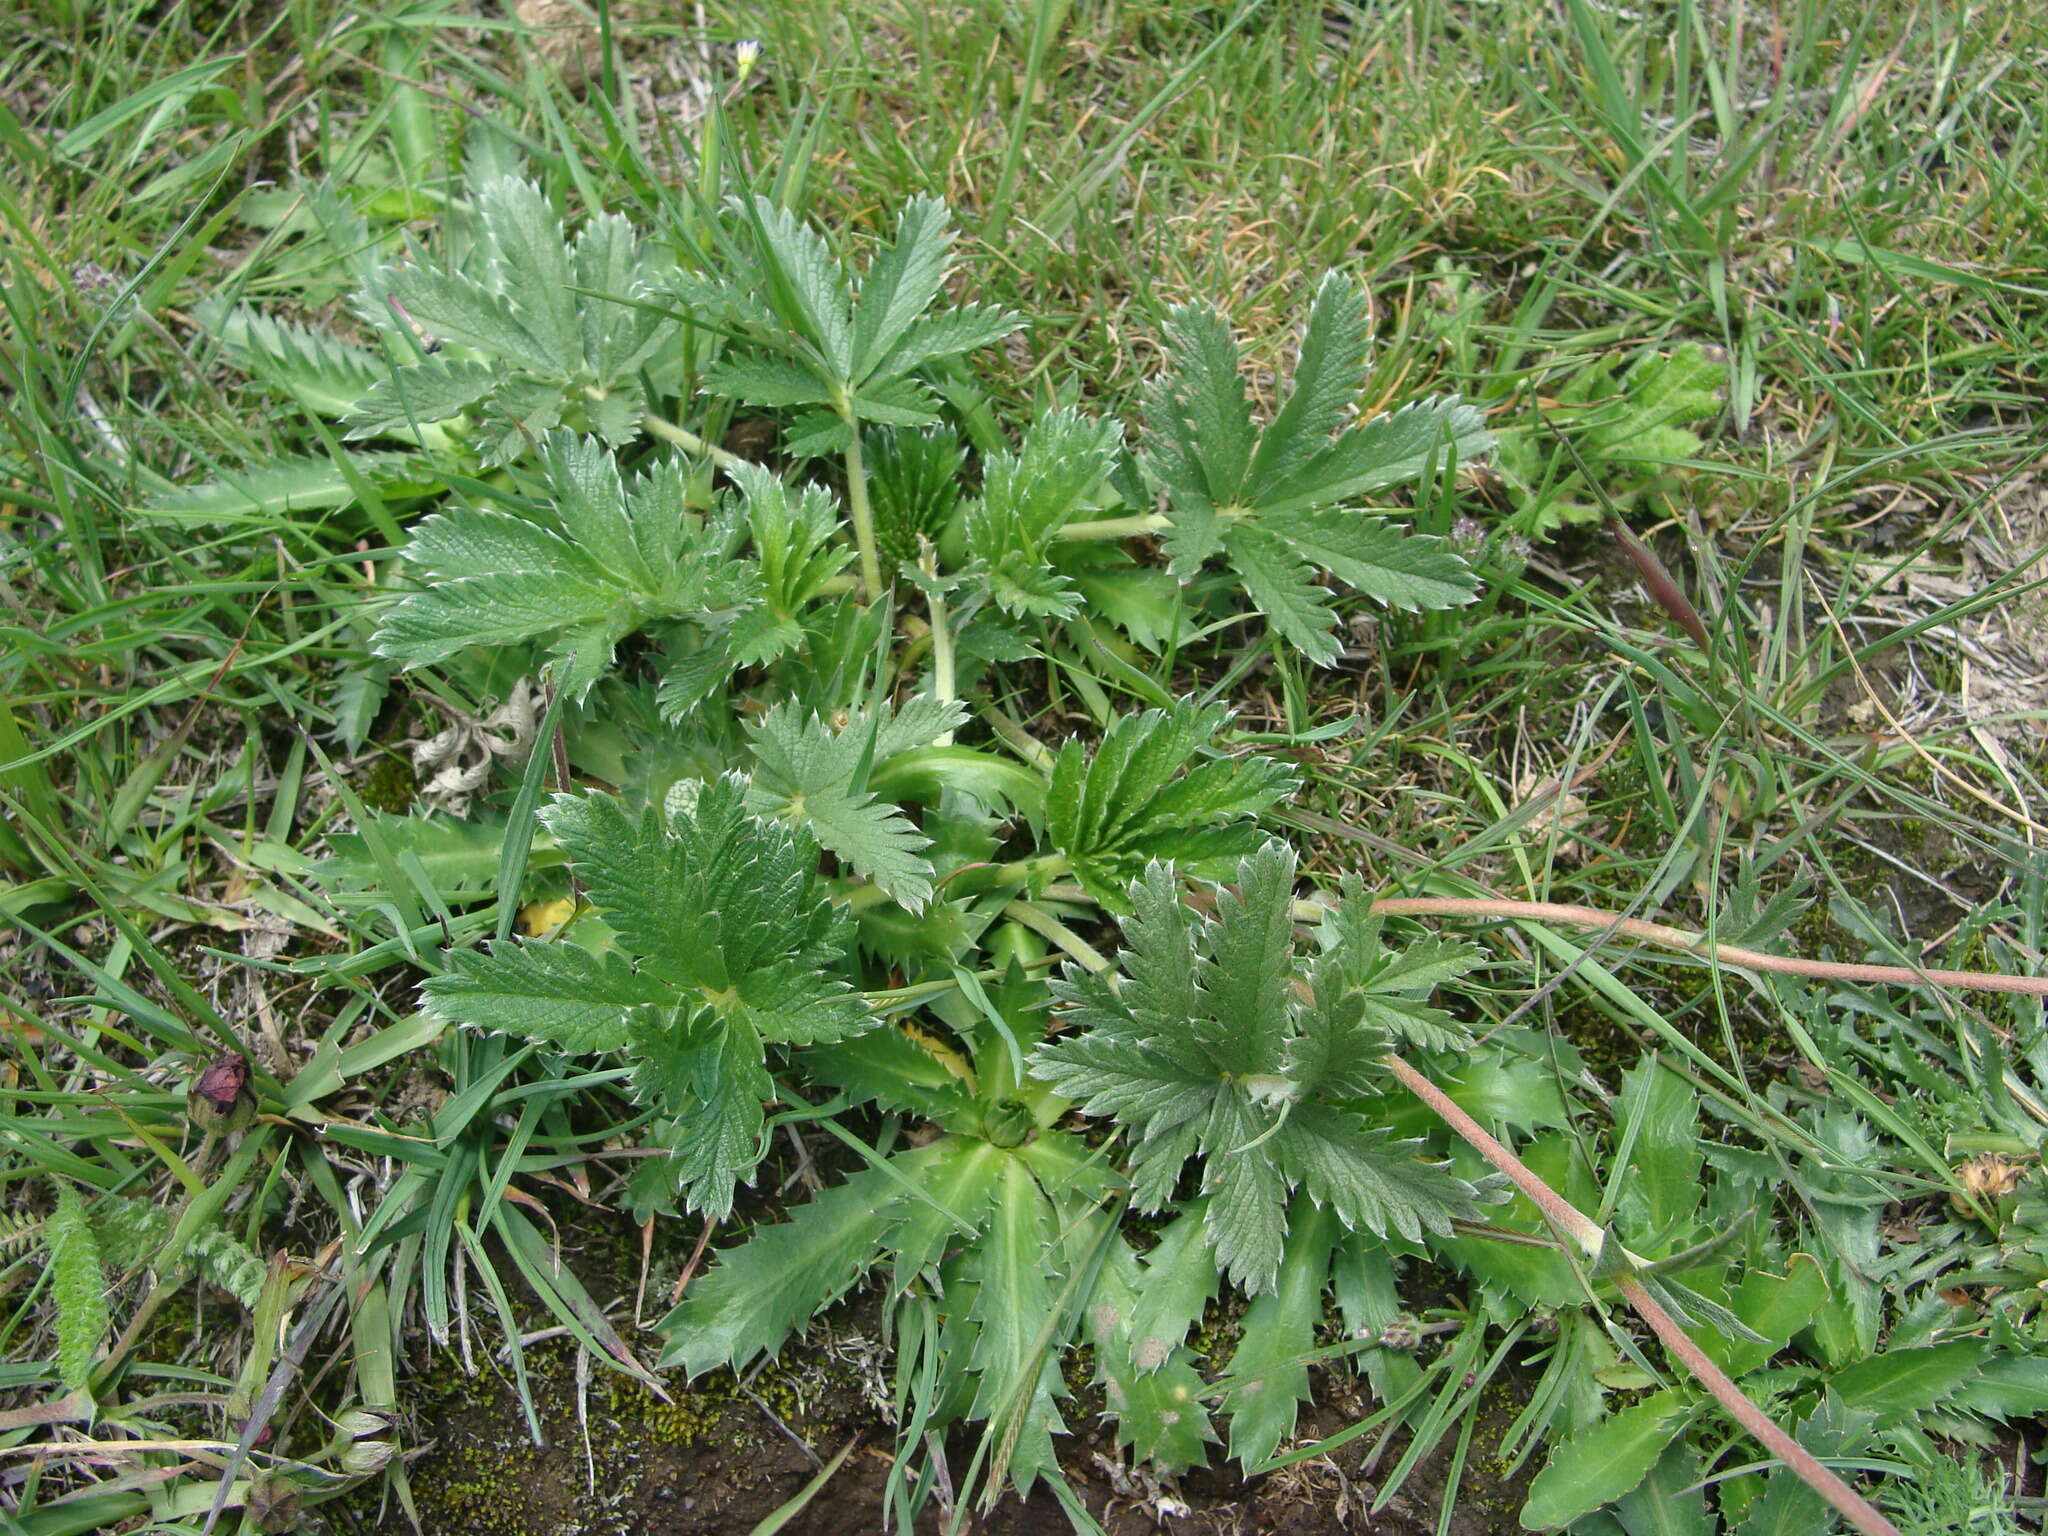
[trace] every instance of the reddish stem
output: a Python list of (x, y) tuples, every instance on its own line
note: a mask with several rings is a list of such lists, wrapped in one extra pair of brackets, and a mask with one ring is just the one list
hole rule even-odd
[(1487, 898), (1393, 897), (1374, 900), (1371, 909), (1374, 913), (1397, 916), (1467, 916), (1541, 920), (1602, 929), (1667, 946), (1747, 969), (1830, 980), (1911, 985), (1935, 984), (1962, 988), (2048, 997), (2048, 977), (2012, 976), (1990, 973), (1807, 960), (1714, 943), (1685, 930), (1577, 905)]
[[(1674, 1321), (1631, 1270), (1624, 1266), (1609, 1275), (1622, 1297), (1641, 1315), (1674, 1356), (1700, 1381), (1732, 1418), (1866, 1536), (1901, 1536), (1897, 1529), (1865, 1499), (1768, 1418)], [(1489, 1162), (1512, 1181), (1564, 1233), (1595, 1261), (1601, 1257), (1607, 1234), (1560, 1195), (1417, 1070), (1391, 1053), (1384, 1061), (1393, 1074)]]

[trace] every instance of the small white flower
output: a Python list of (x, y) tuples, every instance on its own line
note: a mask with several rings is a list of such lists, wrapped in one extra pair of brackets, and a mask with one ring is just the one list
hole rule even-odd
[(751, 74), (762, 54), (762, 44), (757, 40), (750, 39), (741, 41), (737, 44), (735, 49), (736, 83), (743, 83)]

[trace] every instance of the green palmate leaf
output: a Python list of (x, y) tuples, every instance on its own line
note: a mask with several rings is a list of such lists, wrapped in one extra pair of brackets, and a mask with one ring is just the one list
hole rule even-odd
[(688, 1297), (657, 1325), (670, 1340), (659, 1364), (683, 1367), (691, 1378), (726, 1365), (741, 1369), (756, 1358), (776, 1352), (791, 1333), (847, 1291), (881, 1254), (884, 1235), (899, 1216), (900, 1188), (878, 1169), (854, 1174), (797, 1207), (781, 1223), (756, 1227), (745, 1242), (718, 1252), (710, 1269), (692, 1284)]
[(836, 506), (824, 489), (806, 485), (794, 497), (785, 481), (756, 466), (738, 465), (730, 473), (740, 491), (759, 576), (752, 604), (735, 620), (727, 643), (734, 664), (760, 667), (795, 648), (803, 638), (802, 614), (852, 558), (852, 552), (834, 542), (840, 521)]
[(1275, 632), (1315, 664), (1327, 665), (1335, 661), (1342, 650), (1334, 635), (1336, 617), (1314, 575), (1313, 568), (1277, 535), (1255, 524), (1231, 528), (1223, 546), (1253, 605), (1269, 619)]
[(1153, 860), (1173, 860), (1190, 873), (1209, 876), (1229, 868), (1231, 860), (1257, 846), (1256, 830), (1247, 820), (1293, 791), (1297, 781), (1283, 763), (1264, 757), (1195, 761), (1212, 744), (1228, 717), (1221, 704), (1199, 706), (1187, 700), (1171, 708), (1120, 717), (1089, 756), (1074, 738), (1063, 744), (1055, 760), (1046, 801), (1048, 840), (1067, 860), (1076, 879), (1113, 911), (1126, 910), (1123, 887)]
[(1227, 559), (1278, 635), (1320, 665), (1335, 660), (1334, 615), (1315, 578), (1322, 571), (1384, 605), (1411, 611), (1469, 603), (1477, 590), (1469, 569), (1441, 540), (1404, 533), (1348, 504), (1491, 447), (1479, 413), (1454, 401), (1423, 401), (1334, 436), (1363, 383), (1366, 306), (1354, 286), (1333, 276), (1322, 283), (1311, 305), (1292, 390), (1263, 433), (1254, 427), (1242, 380), (1239, 353), (1221, 316), (1202, 309), (1176, 309), (1167, 339), (1175, 363), (1150, 391), (1144, 464), (1166, 490), (1169, 504), (1165, 544), (1174, 574), (1185, 577), (1218, 555)]
[(920, 854), (930, 841), (895, 805), (878, 800), (867, 785), (874, 767), (900, 752), (933, 741), (965, 720), (964, 708), (921, 698), (910, 701), (902, 712), (862, 711), (836, 729), (786, 703), (775, 706), (748, 728), (757, 764), (747, 804), (757, 815), (806, 829), (818, 842), (912, 911), (920, 910), (932, 894), (933, 868)]
[(932, 198), (914, 198), (903, 212), (894, 243), (875, 254), (858, 286), (821, 235), (764, 196), (737, 205), (753, 235), (753, 270), (744, 278), (689, 273), (673, 280), (681, 301), (693, 310), (715, 315), (746, 344), (712, 367), (706, 381), (717, 392), (770, 407), (822, 406), (791, 424), (783, 448), (796, 459), (842, 451), (851, 444), (854, 421), (913, 426), (937, 424), (939, 399), (913, 375), (916, 370), (996, 340), (1022, 323), (1009, 313), (972, 305), (926, 314), (941, 295), (950, 260), (952, 233), (946, 205)]
[(657, 1139), (667, 1145), (669, 1157), (637, 1169), (629, 1198), (642, 1214), (659, 1209), (673, 1192), (685, 1192), (691, 1207), (719, 1217), (730, 1211), (737, 1182), (751, 1172), (763, 1154), (764, 1102), (775, 1095), (774, 1083), (764, 1066), (764, 1021), (759, 1009), (709, 1006), (684, 1007), (669, 1014), (636, 1013), (628, 1021), (628, 1045), (634, 1060), (632, 1084), (636, 1099), (658, 1108)]
[(804, 1043), (843, 1038), (870, 1022), (865, 1005), (832, 970), (851, 942), (851, 919), (816, 882), (816, 845), (801, 831), (758, 819), (746, 809), (746, 783), (735, 774), (702, 787), (693, 806), (664, 831), (652, 809), (631, 817), (611, 795), (558, 796), (543, 814), (593, 903), (629, 954), (682, 993), (694, 992), (723, 1014), (744, 1018), (770, 1040)]
[(924, 426), (939, 424), (940, 398), (919, 380), (909, 378), (870, 379), (859, 386), (852, 399), (855, 414), (862, 419), (891, 425)]
[[(654, 296), (666, 288), (665, 257), (647, 250), (629, 224), (612, 214), (593, 218), (571, 246), (544, 191), (520, 177), (477, 169), (471, 172), (465, 233), (438, 267), (415, 261), (375, 269), (357, 303), (359, 317), (392, 338), (391, 354), (421, 359), (360, 389), (350, 412), (355, 436), (410, 435), (415, 423), (451, 420), (445, 436), (468, 444), (486, 463), (512, 463), (526, 456), (534, 440), (564, 424), (618, 447), (638, 435), (645, 406), (639, 373), (675, 333), (675, 323)], [(467, 427), (451, 424), (457, 414), (473, 420)]]
[(836, 972), (851, 939), (851, 919), (817, 887), (817, 846), (802, 834), (749, 815), (744, 780), (731, 776), (702, 787), (666, 828), (654, 809), (631, 815), (611, 795), (557, 796), (542, 816), (619, 945), (618, 953), (593, 955), (562, 940), (451, 956), (447, 971), (424, 984), (424, 1008), (434, 1018), (538, 1038), (574, 1051), (624, 1050), (633, 1064), (633, 1095), (654, 1110), (667, 1157), (640, 1165), (628, 1198), (644, 1214), (681, 1192), (694, 1208), (721, 1215), (730, 1208), (734, 1186), (758, 1162), (763, 1102), (775, 1092), (763, 1062), (767, 1043), (808, 1044), (845, 1038), (872, 1022), (865, 1003)]
[(1017, 452), (993, 455), (985, 464), (982, 494), (966, 513), (967, 543), (975, 558), (975, 570), (998, 605), (1011, 614), (1070, 617), (1080, 609), (1072, 583), (1050, 568), (1047, 550), (1056, 531), (1092, 504), (1092, 496), (1109, 472), (1122, 437), (1115, 423), (1092, 420), (1063, 408), (1039, 419)]
[(66, 1182), (57, 1186), (56, 1206), (44, 1229), (50, 1264), (51, 1294), (56, 1304), (57, 1360), (59, 1379), (67, 1392), (78, 1392), (88, 1387), (94, 1362), (110, 1321), (106, 1301), (106, 1284), (92, 1222), (77, 1191)]
[[(1119, 975), (1073, 972), (1053, 988), (1068, 1032), (1037, 1049), (1032, 1071), (1091, 1113), (1114, 1117), (1132, 1132), (1134, 1201), (1144, 1210), (1165, 1206), (1187, 1158), (1202, 1158), (1202, 1192), (1210, 1201), (1204, 1232), (1224, 1270), (1253, 1293), (1272, 1287), (1288, 1232), (1287, 1204), (1298, 1189), (1349, 1227), (1419, 1238), (1425, 1230), (1448, 1234), (1452, 1216), (1470, 1212), (1473, 1190), (1367, 1119), (1352, 1103), (1378, 1080), (1371, 1064), (1384, 1054), (1385, 1033), (1364, 1016), (1368, 998), (1398, 1017), (1407, 987), (1372, 993), (1373, 961), (1354, 957), (1341, 941), (1302, 976), (1292, 946), (1293, 853), (1269, 843), (1238, 865), (1238, 888), (1220, 895), (1213, 919), (1190, 911), (1171, 867), (1153, 863), (1132, 887)], [(1448, 962), (1433, 958), (1417, 974), (1444, 973)], [(1366, 981), (1346, 981), (1347, 963)]]
[(1370, 898), (1355, 877), (1346, 877), (1339, 902), (1329, 910), (1318, 935), (1322, 949), (1312, 973), (1318, 1006), (1314, 1031), (1305, 1037), (1292, 1071), (1297, 1078), (1334, 1094), (1374, 1092), (1367, 1079), (1354, 1076), (1358, 1065), (1405, 1045), (1436, 1052), (1464, 1050), (1471, 1042), (1470, 1032), (1450, 1015), (1429, 1005), (1430, 993), (1481, 966), (1484, 954), (1469, 942), (1421, 936), (1399, 948), (1385, 943), (1384, 920), (1372, 915)]
[(1469, 568), (1442, 542), (1406, 534), (1386, 522), (1337, 509), (1267, 513), (1254, 526), (1278, 539), (1306, 562), (1333, 575), (1357, 591), (1383, 605), (1407, 611), (1452, 607), (1471, 601), (1477, 584)]
[(701, 525), (682, 514), (681, 466), (663, 465), (628, 482), (621, 478), (615, 458), (599, 441), (561, 432), (542, 443), (542, 464), (554, 496), (551, 509), (523, 514), (467, 507), (440, 512), (416, 525), (407, 554), (417, 586), (382, 613), (372, 649), (409, 667), (439, 662), (472, 645), (546, 642), (559, 686), (581, 698), (603, 674), (617, 641), (653, 619), (701, 616), (741, 601), (745, 572), (732, 564), (733, 529), (727, 524)]

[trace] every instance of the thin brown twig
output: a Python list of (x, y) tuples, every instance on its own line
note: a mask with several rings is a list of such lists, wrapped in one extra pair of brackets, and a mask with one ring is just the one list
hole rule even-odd
[(1625, 1250), (1607, 1255), (1607, 1232), (1563, 1198), (1429, 1080), (1399, 1056), (1391, 1054), (1384, 1061), (1394, 1075), (1494, 1167), (1509, 1178), (1559, 1230), (1596, 1263), (1604, 1257), (1621, 1262), (1607, 1274), (1623, 1298), (1640, 1314), (1669, 1350), (1741, 1426), (1865, 1536), (1901, 1536), (1897, 1529), (1878, 1510), (1765, 1415), (1680, 1327), (1648, 1291), (1632, 1269), (1639, 1261)]
[(1546, 921), (1603, 929), (1682, 950), (1707, 959), (1752, 970), (1790, 974), (1817, 979), (1912, 985), (1934, 985), (2048, 997), (2048, 978), (1940, 969), (1807, 960), (1713, 942), (1686, 930), (1578, 905), (1490, 898), (1423, 897), (1386, 897), (1372, 902), (1373, 913), (1394, 916), (1469, 916)]

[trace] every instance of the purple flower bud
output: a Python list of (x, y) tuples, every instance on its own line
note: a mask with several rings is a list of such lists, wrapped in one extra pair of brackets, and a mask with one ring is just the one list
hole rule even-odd
[(255, 1117), (255, 1099), (248, 1086), (249, 1066), (247, 1059), (238, 1053), (230, 1053), (217, 1059), (199, 1074), (188, 1094), (188, 1118), (201, 1130), (228, 1134), (245, 1128)]

